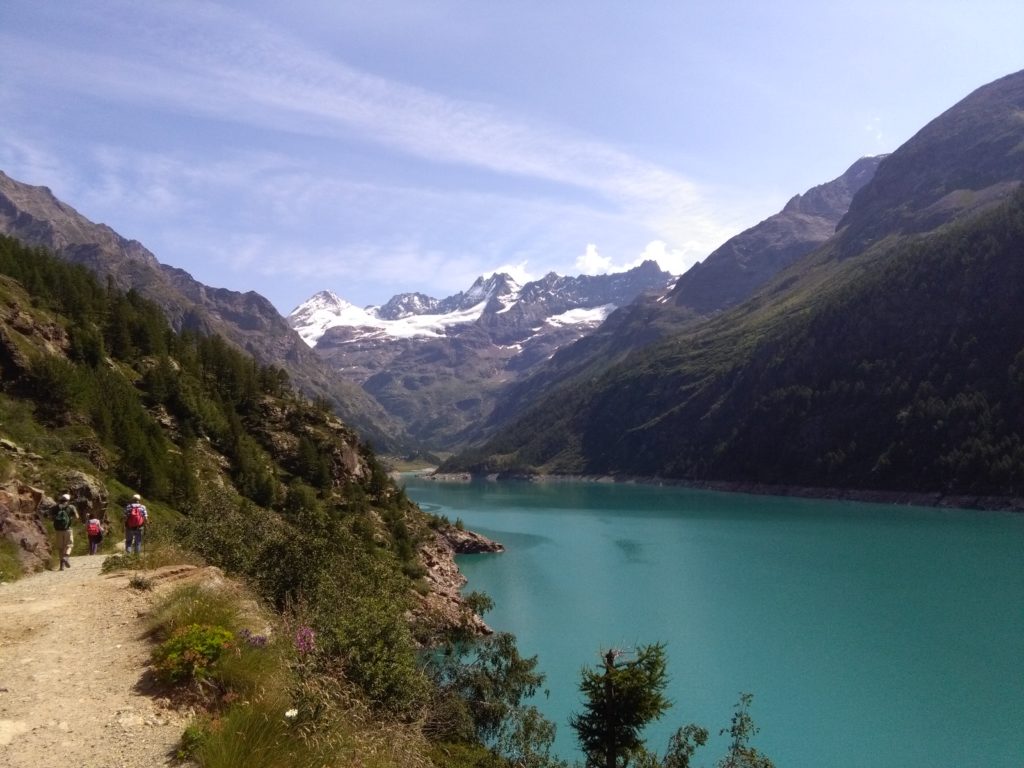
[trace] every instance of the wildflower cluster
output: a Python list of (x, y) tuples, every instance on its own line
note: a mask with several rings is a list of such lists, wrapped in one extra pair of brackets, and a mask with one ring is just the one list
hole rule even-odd
[(268, 637), (265, 635), (256, 634), (247, 628), (241, 630), (238, 634), (239, 638), (250, 646), (258, 648), (262, 648), (266, 646), (268, 642)]
[(296, 631), (295, 638), (295, 645), (300, 654), (305, 655), (311, 653), (315, 648), (315, 633), (313, 629), (307, 626), (302, 626)]

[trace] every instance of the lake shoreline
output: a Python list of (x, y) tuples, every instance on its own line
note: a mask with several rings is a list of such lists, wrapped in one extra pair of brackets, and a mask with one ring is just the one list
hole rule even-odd
[(682, 487), (722, 492), (769, 496), (775, 496), (884, 504), (1024, 513), (1024, 497), (953, 494), (937, 492), (891, 491), (787, 485), (733, 481), (694, 481), (636, 476), (591, 475), (515, 474), (432, 473), (423, 471), (416, 474), (424, 479), (445, 482), (494, 482), (510, 480), (538, 483), (551, 482), (578, 482)]
[[(488, 594), (494, 605), (486, 617), (494, 630), (512, 632), (523, 655), (539, 657), (549, 694), (538, 701), (539, 709), (559, 727), (553, 754), (570, 761), (583, 759), (566, 723), (580, 705), (579, 671), (600, 662), (599, 651), (665, 641), (671, 665), (669, 696), (679, 708), (645, 732), (652, 746), (665, 745), (680, 722), (697, 722), (715, 734), (728, 723), (737, 690), (755, 694), (757, 746), (781, 765), (856, 768), (861, 755), (835, 751), (834, 744), (881, 743), (887, 747), (871, 757), (882, 768), (916, 765), (979, 765), (1020, 768), (1019, 638), (1024, 635), (1024, 615), (1006, 608), (1024, 600), (1019, 554), (1024, 546), (1024, 515), (749, 495), (588, 478), (530, 478), (531, 482), (446, 482), (406, 474), (407, 495), (425, 508), (506, 543), (505, 555), (457, 559), (472, 589)], [(726, 740), (712, 738), (697, 762), (713, 765)], [(965, 725), (972, 739), (947, 726), (951, 721)], [(805, 738), (800, 724), (812, 723), (815, 739)]]

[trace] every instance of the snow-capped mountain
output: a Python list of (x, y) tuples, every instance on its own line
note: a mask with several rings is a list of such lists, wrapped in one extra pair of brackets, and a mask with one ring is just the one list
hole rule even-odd
[(512, 314), (508, 322), (488, 322), (489, 327), (502, 328), (505, 336), (523, 327), (521, 320), (528, 319), (533, 334), (541, 329), (531, 327), (539, 322), (561, 327), (577, 325), (587, 329), (599, 323), (618, 306), (628, 303), (641, 293), (671, 287), (671, 277), (651, 260), (628, 272), (611, 275), (563, 277), (550, 273), (540, 280), (520, 286), (509, 275), (502, 273), (478, 278), (468, 290), (441, 300), (416, 292), (395, 295), (383, 306), (357, 307), (329, 290), (320, 291), (291, 312), (287, 320), (306, 342), (314, 348), (327, 332), (335, 328), (359, 329), (357, 336), (376, 339), (438, 338), (449, 334), (450, 329), (494, 315)]
[(381, 306), (356, 307), (329, 290), (320, 291), (293, 311), (288, 317), (289, 322), (310, 347), (315, 347), (326, 332), (335, 327), (357, 328), (362, 338), (371, 339), (389, 338), (402, 339), (418, 337), (435, 338), (444, 336), (449, 328), (478, 320), (488, 311), (490, 301), (498, 302), (502, 310), (512, 308), (521, 289), (509, 275), (497, 274), (489, 278), (478, 278), (470, 289), (440, 301), (421, 293), (398, 294)]
[(596, 329), (612, 311), (646, 293), (666, 293), (674, 278), (651, 260), (627, 272), (612, 275), (565, 277), (551, 273), (539, 280), (520, 286), (509, 275), (500, 273), (478, 278), (468, 290), (440, 300), (420, 293), (398, 294), (382, 306), (356, 307), (330, 291), (321, 291), (295, 309), (288, 318), (290, 324), (339, 374), (363, 386), (391, 413), (403, 421), (413, 434), (432, 447), (442, 448), (457, 442), (460, 431), (489, 412), (498, 391), (522, 377), (559, 348)]

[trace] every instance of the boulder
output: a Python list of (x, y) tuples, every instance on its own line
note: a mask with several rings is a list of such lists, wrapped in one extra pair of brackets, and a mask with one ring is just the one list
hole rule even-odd
[(50, 559), (50, 548), (49, 531), (41, 514), (42, 509), (52, 506), (52, 500), (47, 499), (43, 491), (14, 480), (0, 485), (0, 535), (17, 545), (19, 561), (24, 572), (29, 573), (45, 568)]
[(66, 473), (64, 477), (66, 491), (71, 497), (72, 501), (78, 510), (82, 521), (93, 515), (101, 520), (106, 520), (107, 508), (109, 501), (109, 495), (103, 483), (96, 478), (81, 471), (74, 470)]

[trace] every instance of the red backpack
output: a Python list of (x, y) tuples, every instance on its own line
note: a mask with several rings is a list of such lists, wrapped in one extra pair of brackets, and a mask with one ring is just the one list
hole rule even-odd
[(101, 535), (101, 525), (98, 521), (94, 521), (90, 520), (87, 524), (87, 535), (91, 537), (95, 537)]
[(143, 513), (143, 508), (138, 504), (131, 504), (129, 508), (126, 523), (126, 527), (133, 529), (143, 527), (145, 520)]

